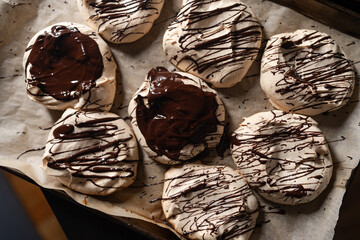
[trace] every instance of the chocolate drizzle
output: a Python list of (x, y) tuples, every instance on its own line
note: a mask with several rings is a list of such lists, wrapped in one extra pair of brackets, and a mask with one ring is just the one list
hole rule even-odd
[(179, 74), (168, 72), (165, 68), (157, 67), (149, 72), (147, 78), (150, 83), (149, 94), (145, 97), (138, 95), (135, 99), (137, 104), (136, 111), (136, 118), (139, 129), (145, 138), (148, 146), (159, 155), (164, 155), (173, 160), (178, 160), (180, 156), (180, 152), (186, 145), (206, 145), (205, 141), (205, 137), (217, 132), (217, 125), (219, 124), (216, 113), (218, 106), (214, 93), (204, 91), (198, 87), (184, 83), (181, 79), (189, 79)]
[[(146, 33), (139, 31), (139, 26), (150, 23), (149, 18), (152, 18), (152, 15), (159, 15), (159, 10), (156, 5), (162, 4), (163, 0), (133, 0), (129, 1), (119, 0), (100, 0), (89, 4), (94, 10), (96, 14), (89, 17), (95, 20), (99, 19), (101, 21), (98, 25), (98, 31), (101, 32), (100, 30), (102, 27), (106, 29), (105, 24), (109, 24), (116, 27), (117, 30), (113, 31), (109, 40), (113, 42), (122, 42), (123, 40), (131, 35), (137, 35), (141, 36)], [(138, 11), (143, 11), (143, 14), (139, 14)]]
[(326, 172), (331, 175), (332, 164), (325, 140), (321, 131), (314, 127), (317, 124), (311, 118), (304, 116), (287, 114), (280, 111), (274, 111), (265, 116), (260, 118), (255, 116), (248, 118), (232, 136), (231, 141), (231, 147), (233, 158), (239, 169), (251, 186), (255, 188), (259, 193), (265, 197), (271, 195), (279, 197), (278, 203), (293, 204), (293, 202), (302, 202), (301, 198), (307, 196), (309, 201), (309, 197), (315, 191), (319, 191), (320, 185), (326, 186), (329, 176), (325, 177)]
[(235, 171), (227, 167), (214, 166), (194, 165), (183, 165), (181, 168), (171, 169), (166, 174), (162, 203), (166, 218), (172, 223), (181, 234), (192, 239), (233, 239), (252, 230), (255, 226), (255, 222), (258, 212), (257, 201), (243, 177)]
[[(261, 30), (260, 25), (254, 18), (246, 5), (242, 3), (233, 1), (228, 3), (227, 1), (219, 0), (207, 1), (209, 0), (189, 0), (183, 6), (175, 19), (168, 28), (167, 35), (171, 36), (173, 31), (175, 35), (181, 34), (178, 39), (179, 50), (178, 55), (171, 56), (171, 61), (178, 67), (187, 72), (192, 72), (206, 80), (213, 78), (215, 74), (224, 74), (219, 82), (223, 82), (226, 77), (236, 71), (246, 68), (244, 62), (254, 60), (258, 53), (261, 37)], [(185, 68), (181, 66), (182, 61), (187, 61)], [(181, 32), (177, 33), (177, 28), (181, 28)], [(226, 75), (224, 69), (228, 69)]]
[(24, 155), (31, 152), (41, 151), (45, 149), (45, 147), (39, 147), (41, 148), (36, 148), (30, 149), (23, 151), (16, 159), (18, 160), (19, 159)]
[[(343, 53), (338, 48), (334, 41), (328, 36), (322, 33), (315, 31), (306, 30), (303, 35), (298, 32), (287, 36), (283, 34), (280, 36), (275, 36), (270, 39), (262, 61), (262, 75), (267, 74), (263, 81), (271, 81), (267, 78), (281, 77), (275, 84), (274, 90), (263, 89), (273, 101), (281, 105), (281, 109), (293, 112), (308, 114), (307, 111), (314, 112), (308, 115), (314, 115), (321, 112), (334, 110), (345, 104), (351, 95), (353, 90), (354, 78), (354, 72), (351, 61), (347, 60)], [(274, 97), (272, 91), (277, 94)], [(279, 103), (280, 101), (285, 103)]]
[(135, 176), (135, 172), (137, 160), (128, 160), (130, 156), (128, 141), (134, 138), (127, 128), (119, 128), (117, 122), (121, 118), (112, 114), (102, 113), (102, 116), (95, 112), (70, 112), (70, 114), (59, 120), (54, 126), (52, 132), (53, 137), (48, 141), (46, 150), (48, 153), (46, 157), (48, 167), (59, 170), (68, 169), (73, 177), (86, 178), (98, 187), (106, 188), (95, 181), (95, 179), (107, 179), (114, 180), (118, 178), (131, 178)]
[(26, 63), (26, 81), (29, 86), (37, 86), (42, 91), (39, 93), (29, 93), (35, 96), (51, 96), (60, 101), (68, 101), (76, 98), (80, 95), (87, 92), (95, 85), (95, 81), (102, 75), (103, 67), (102, 56), (96, 42), (89, 36), (81, 33), (76, 27), (69, 27), (57, 25), (52, 27), (50, 32), (45, 32), (36, 39), (35, 43), (25, 51), (31, 50)]

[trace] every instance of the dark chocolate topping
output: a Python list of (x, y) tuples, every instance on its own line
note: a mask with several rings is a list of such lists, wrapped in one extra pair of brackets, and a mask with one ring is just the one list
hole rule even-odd
[[(103, 69), (103, 65), (102, 56), (95, 40), (87, 35), (83, 34), (75, 27), (69, 27), (57, 25), (52, 27), (50, 32), (46, 32), (38, 37), (33, 45), (28, 48), (27, 51), (31, 50), (26, 63), (26, 80), (30, 86), (36, 86), (41, 89), (41, 93), (36, 96), (51, 96), (58, 100), (65, 101), (71, 100), (86, 92), (91, 88), (95, 86), (95, 81), (102, 75)], [(29, 77), (27, 73), (28, 68), (31, 75)]]
[(65, 124), (63, 125), (62, 125), (56, 128), (53, 132), (53, 136), (56, 138), (64, 138), (64, 137), (69, 135), (70, 134), (74, 131), (74, 126), (69, 124)]
[[(124, 129), (119, 129), (115, 122), (121, 117), (113, 117), (93, 118), (91, 112), (86, 113), (87, 121), (79, 121), (78, 118), (84, 112), (75, 112), (54, 125), (57, 127), (53, 130), (53, 138), (48, 142), (52, 145), (49, 151), (52, 157), (47, 159), (48, 163), (48, 167), (61, 170), (64, 169), (69, 169), (73, 171), (71, 174), (75, 177), (90, 178), (106, 178), (110, 179), (121, 178), (128, 178), (134, 176), (134, 171), (132, 167), (118, 165), (129, 163), (129, 161), (123, 158), (128, 156), (128, 149), (127, 142), (134, 137)], [(103, 175), (104, 172), (112, 173), (119, 172), (122, 174)], [(73, 124), (64, 123), (70, 118), (76, 118), (71, 121)], [(81, 143), (82, 145), (71, 145), (71, 144)], [(63, 146), (61, 151), (58, 150), (62, 144)], [(130, 161), (135, 163), (137, 161)]]
[(183, 84), (185, 83), (181, 80), (187, 78), (179, 74), (168, 72), (165, 68), (157, 67), (149, 72), (147, 77), (150, 83), (150, 91), (147, 97), (148, 103), (147, 107), (142, 96), (138, 95), (135, 100), (137, 102), (136, 117), (139, 128), (146, 140), (148, 146), (159, 155), (165, 155), (171, 159), (178, 160), (181, 151), (186, 145), (191, 144), (197, 145), (201, 144), (205, 144), (204, 137), (217, 131), (218, 120), (216, 114), (218, 106), (214, 93), (204, 91), (198, 87), (191, 85)]
[[(282, 100), (287, 102), (291, 105), (289, 111), (297, 112), (301, 113), (302, 110), (311, 108), (315, 109), (320, 108), (324, 105), (333, 104), (334, 108), (338, 108), (339, 104), (345, 102), (349, 98), (348, 94), (352, 92), (352, 83), (354, 80), (354, 71), (351, 63), (338, 49), (335, 42), (330, 37), (316, 31), (309, 31), (302, 37), (294, 41), (289, 37), (275, 37), (271, 38), (264, 53), (271, 52), (267, 57), (263, 59), (262, 73), (270, 72), (273, 74), (280, 73), (285, 76), (275, 84), (276, 88), (275, 93), (281, 94), (282, 98), (276, 101)], [(293, 100), (304, 101), (304, 104), (295, 104)], [(306, 46), (300, 45), (307, 40)], [(296, 34), (291, 37), (296, 39)], [(278, 58), (280, 54), (284, 58)], [(275, 43), (280, 40), (280, 44)]]
[[(183, 6), (175, 19), (169, 27), (168, 31), (173, 31), (181, 24), (186, 22), (186, 27), (182, 29), (182, 34), (178, 40), (181, 51), (182, 57), (177, 56), (173, 56), (172, 60), (178, 64), (183, 60), (189, 60), (193, 62), (184, 71), (192, 71), (201, 73), (211, 68), (215, 69), (205, 77), (206, 79), (214, 76), (211, 76), (227, 67), (237, 67), (234, 71), (242, 69), (244, 60), (251, 60), (255, 58), (259, 52), (259, 48), (254, 46), (261, 40), (261, 31), (260, 24), (254, 19), (247, 6), (240, 2), (222, 7), (220, 5), (216, 8), (210, 6), (219, 0), (208, 1), (202, 0), (190, 0)], [(206, 52), (205, 57), (198, 57), (194, 52), (202, 51)], [(222, 21), (217, 20), (217, 16), (224, 16)], [(199, 8), (208, 9), (213, 9), (205, 11)]]
[[(109, 41), (120, 42), (125, 38), (132, 34), (135, 35), (143, 35), (143, 32), (135, 31), (127, 31), (133, 29), (142, 24), (148, 24), (150, 21), (144, 21), (154, 14), (159, 14), (158, 9), (152, 5), (158, 3), (153, 0), (134, 0), (130, 1), (110, 0), (102, 0), (92, 3), (88, 4), (95, 10), (96, 14), (91, 16), (90, 15), (90, 19), (100, 19), (101, 23), (99, 24), (98, 29), (100, 29), (104, 24), (108, 23), (120, 29), (114, 31)], [(140, 15), (135, 17), (134, 14), (139, 11), (147, 11), (146, 14)], [(164, 0), (158, 0), (159, 4)]]

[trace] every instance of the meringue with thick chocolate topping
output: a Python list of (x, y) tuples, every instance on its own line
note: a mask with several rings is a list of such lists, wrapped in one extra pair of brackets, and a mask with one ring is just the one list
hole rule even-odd
[(151, 70), (146, 77), (144, 82), (129, 103), (129, 113), (134, 131), (140, 144), (151, 158), (162, 163), (171, 165), (180, 163), (186, 160), (193, 158), (208, 147), (215, 147), (219, 142), (223, 133), (225, 116), (225, 112), (223, 104), (215, 91), (207, 86), (205, 82), (198, 78), (187, 73), (169, 72), (164, 67), (158, 67)]
[(231, 137), (231, 150), (233, 159), (239, 170), (246, 179), (252, 188), (256, 190), (260, 195), (269, 200), (278, 203), (292, 205), (309, 202), (316, 198), (326, 187), (330, 180), (332, 173), (332, 162), (331, 155), (324, 137), (316, 122), (311, 117), (295, 114), (287, 113), (276, 110), (268, 112), (261, 112), (244, 119), (240, 126)]
[(191, 163), (173, 167), (166, 171), (162, 196), (162, 203), (163, 211), (167, 219), (177, 232), (189, 239), (234, 239), (245, 240), (249, 238), (255, 226), (258, 213), (258, 202), (244, 178), (236, 171), (228, 167), (222, 166), (206, 166), (202, 164)]
[(47, 142), (43, 159), (43, 163), (46, 173), (57, 178), (59, 182), (78, 192), (91, 195), (108, 195), (114, 192), (122, 189), (132, 184), (136, 177), (138, 161), (139, 161), (136, 138), (128, 125), (116, 114), (105, 112), (79, 111), (69, 108), (64, 113), (60, 119), (55, 123), (50, 132)]
[(38, 32), (30, 41), (26, 50), (23, 63), (25, 71), (27, 93), (30, 99), (46, 106), (47, 108), (57, 110), (64, 110), (70, 107), (85, 110), (99, 110), (106, 111), (111, 108), (115, 94), (116, 80), (116, 64), (113, 58), (110, 50), (106, 43), (93, 30), (86, 26), (74, 23), (62, 22), (48, 27)]
[(106, 40), (117, 44), (122, 43), (134, 42), (149, 32), (154, 22), (159, 16), (165, 0), (84, 0), (77, 0), (79, 10), (89, 26), (95, 30)]
[(301, 29), (291, 33), (283, 33), (271, 37), (268, 42), (261, 63), (261, 75), (260, 79), (261, 87), (274, 107), (284, 111), (297, 113), (311, 116), (326, 112), (335, 110), (345, 105), (351, 96), (354, 88), (355, 80), (355, 75), (351, 60), (347, 59), (345, 55), (332, 38), (326, 34), (313, 30), (305, 30)]
[(249, 7), (237, 0), (216, 0), (212, 1), (196, 0), (184, 0), (183, 5), (173, 22), (170, 25), (164, 35), (163, 44), (164, 51), (167, 57), (175, 66), (183, 71), (188, 72), (200, 78), (218, 88), (225, 88), (230, 87), (241, 81), (245, 75), (258, 54), (261, 43), (261, 27)]

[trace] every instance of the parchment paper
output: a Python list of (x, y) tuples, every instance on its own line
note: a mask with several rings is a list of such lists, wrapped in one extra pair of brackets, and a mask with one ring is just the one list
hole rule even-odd
[[(42, 187), (63, 190), (77, 202), (111, 215), (141, 219), (158, 224), (163, 227), (168, 227), (161, 210), (160, 201), (150, 202), (161, 196), (163, 174), (168, 167), (154, 162), (141, 151), (143, 161), (140, 165), (136, 182), (130, 187), (107, 197), (90, 197), (72, 191), (63, 186), (53, 178), (46, 175), (41, 167), (42, 150), (32, 151), (18, 157), (24, 151), (44, 147), (48, 133), (47, 129), (61, 116), (62, 112), (51, 111), (40, 105), (29, 100), (25, 92), (24, 71), (21, 64), (26, 45), (34, 34), (47, 26), (58, 22), (69, 21), (85, 24), (77, 8), (75, 0), (60, 1), (44, 0), (21, 1), (1, 0), (0, 5), (0, 158), (0, 165), (17, 169), (34, 180)], [(360, 119), (359, 98), (359, 80), (352, 97), (346, 106), (337, 111), (315, 117), (329, 142), (334, 163), (334, 172), (330, 185), (315, 201), (303, 205), (286, 207), (272, 204), (259, 197), (261, 207), (258, 227), (256, 227), (251, 239), (332, 239), (346, 185), (352, 171), (359, 162)], [(119, 71), (117, 77), (117, 94), (112, 112), (118, 113), (123, 117), (127, 116), (127, 105), (130, 99), (142, 82), (147, 72), (153, 67), (164, 66), (171, 70), (176, 70), (165, 58), (162, 49), (162, 35), (181, 4), (181, 0), (165, 0), (163, 11), (150, 32), (137, 42), (123, 45), (110, 45), (118, 65)], [(303, 28), (314, 29), (330, 34), (342, 48), (359, 72), (360, 68), (360, 40), (341, 33), (305, 17), (289, 9), (268, 1), (253, 0), (242, 1), (252, 8), (264, 28), (264, 44), (271, 35)], [(227, 120), (230, 124), (230, 133), (235, 130), (242, 119), (255, 113), (273, 109), (260, 88), (259, 81), (259, 58), (253, 65), (244, 80), (230, 89), (219, 89), (218, 91), (225, 105), (227, 113)], [(207, 164), (224, 164), (234, 167), (228, 149), (224, 158), (219, 158), (213, 150), (202, 161)]]

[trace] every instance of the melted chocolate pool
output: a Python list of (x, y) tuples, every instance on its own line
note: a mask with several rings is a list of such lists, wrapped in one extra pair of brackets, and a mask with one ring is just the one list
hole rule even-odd
[(181, 79), (187, 78), (179, 74), (168, 72), (164, 67), (157, 67), (149, 72), (147, 77), (150, 82), (150, 90), (147, 97), (149, 106), (145, 105), (143, 97), (138, 95), (136, 99), (137, 105), (136, 111), (137, 121), (139, 127), (146, 140), (148, 146), (159, 155), (165, 155), (171, 159), (178, 160), (180, 156), (180, 150), (189, 144), (205, 144), (204, 138), (209, 134), (217, 131), (217, 127), (218, 121), (216, 116), (216, 112), (218, 105), (216, 101), (215, 94), (210, 92), (205, 92), (198, 87), (191, 85), (186, 85)]
[(35, 95), (40, 96), (51, 96), (58, 100), (64, 101), (68, 101), (78, 97), (82, 93), (86, 92), (95, 85), (95, 81), (102, 75), (103, 67), (102, 56), (96, 42), (87, 35), (83, 34), (76, 28), (58, 25), (52, 27), (50, 32), (46, 32), (38, 37), (33, 45), (29, 47), (26, 51), (31, 50), (26, 65), (26, 71), (29, 66), (30, 77), (29, 75), (26, 80), (29, 85), (36, 86), (41, 89), (42, 93)]

